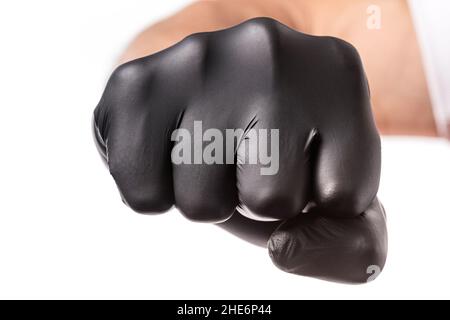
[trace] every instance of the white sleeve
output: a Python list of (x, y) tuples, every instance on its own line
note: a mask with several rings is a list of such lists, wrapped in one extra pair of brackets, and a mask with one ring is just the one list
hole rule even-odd
[(446, 137), (450, 137), (450, 0), (409, 0), (409, 5), (422, 53), (422, 58), (427, 80), (430, 95), (437, 127), (439, 134)]

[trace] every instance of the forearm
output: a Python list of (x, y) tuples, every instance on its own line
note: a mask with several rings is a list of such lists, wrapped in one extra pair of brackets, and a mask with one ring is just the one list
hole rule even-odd
[[(371, 89), (373, 110), (378, 128), (384, 134), (394, 134), (436, 136), (436, 130), (419, 48), (406, 0), (363, 0), (357, 3), (345, 0), (339, 1), (318, 0), (313, 2), (309, 1), (232, 0), (222, 1), (202, 1), (194, 3), (172, 16), (146, 29), (133, 40), (120, 59), (121, 63), (151, 54), (164, 49), (178, 42), (190, 34), (227, 28), (254, 17), (269, 16), (293, 28), (303, 32), (318, 35), (332, 35), (343, 39), (353, 44), (361, 54)], [(380, 6), (382, 10), (382, 28), (378, 30), (369, 30), (366, 25), (367, 15), (365, 9), (372, 3)]]
[(225, 1), (199, 1), (195, 2), (173, 15), (149, 27), (138, 35), (129, 45), (120, 59), (120, 63), (122, 63), (154, 53), (164, 49), (180, 41), (187, 36), (195, 33), (213, 31), (227, 28), (249, 19), (261, 16), (268, 16), (286, 24), (289, 24), (287, 17), (278, 7), (275, 2), (264, 0), (229, 0)]

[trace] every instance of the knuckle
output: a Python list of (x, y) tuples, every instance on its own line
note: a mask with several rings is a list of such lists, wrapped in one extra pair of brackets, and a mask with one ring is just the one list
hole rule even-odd
[(361, 59), (357, 50), (353, 45), (346, 41), (338, 38), (332, 37), (328, 37), (328, 44), (335, 58), (339, 61), (344, 65), (350, 64), (353, 64)]
[(135, 60), (123, 64), (117, 67), (113, 73), (111, 77), (114, 80), (121, 82), (128, 82), (137, 80), (142, 76), (143, 72), (142, 64), (139, 60)]
[(177, 207), (182, 214), (188, 219), (195, 222), (218, 223), (222, 222), (230, 218), (233, 213), (235, 209), (235, 205), (228, 205), (212, 201), (208, 201), (207, 199), (200, 199), (197, 201), (193, 200), (187, 201), (177, 201)]
[(144, 178), (146, 177), (140, 177), (123, 169), (112, 161), (111, 161), (109, 166), (110, 172), (114, 179), (122, 197), (123, 202), (135, 212), (145, 214), (156, 214), (165, 212), (171, 208), (173, 204), (173, 193), (169, 184), (160, 184), (155, 182), (151, 183)]
[(330, 182), (327, 186), (322, 186), (316, 196), (316, 201), (315, 201), (323, 213), (330, 216), (343, 217), (354, 217), (359, 215), (365, 211), (368, 205), (362, 196), (353, 190)]
[(136, 191), (132, 192), (122, 193), (122, 197), (124, 201), (134, 212), (145, 214), (154, 213), (156, 214), (165, 212), (171, 208), (173, 203), (170, 198), (164, 195), (160, 194), (152, 194), (137, 192)]

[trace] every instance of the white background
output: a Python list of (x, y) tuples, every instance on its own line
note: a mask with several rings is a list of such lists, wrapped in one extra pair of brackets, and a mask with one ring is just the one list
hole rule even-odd
[(91, 115), (119, 53), (134, 34), (145, 26), (183, 6), (188, 1), (110, 1), (11, 1), (0, 5), (0, 293), (0, 298), (258, 298), (277, 299), (294, 298), (450, 298), (449, 287), (450, 204), (449, 197), (450, 171), (450, 147), (442, 140), (390, 138), (383, 141), (383, 175), (380, 196), (386, 206), (389, 220), (390, 252), (385, 270), (375, 282), (366, 285), (354, 286), (330, 283), (287, 274), (275, 268), (264, 250), (245, 243), (211, 225), (195, 224), (187, 221), (174, 210), (161, 216), (144, 216), (133, 213), (122, 204), (113, 181), (97, 155), (91, 135)]

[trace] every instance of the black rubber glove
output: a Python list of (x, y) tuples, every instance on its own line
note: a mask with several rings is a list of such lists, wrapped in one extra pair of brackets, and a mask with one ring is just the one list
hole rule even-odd
[[(257, 18), (226, 30), (192, 35), (174, 46), (153, 55), (124, 64), (113, 73), (94, 115), (94, 127), (97, 144), (126, 203), (137, 212), (154, 213), (166, 211), (174, 205), (188, 218), (195, 221), (221, 223), (226, 228), (245, 237), (246, 221), (255, 222), (258, 227), (249, 226), (252, 231), (270, 234), (269, 249), (274, 262), (285, 271), (339, 281), (362, 282), (369, 266), (383, 267), (387, 249), (384, 213), (376, 198), (380, 173), (380, 141), (371, 112), (369, 90), (359, 55), (351, 45), (336, 38), (304, 35), (268, 18)], [(172, 135), (175, 129), (185, 129), (195, 137), (194, 121), (202, 121), (203, 131), (214, 128), (225, 134), (226, 129), (242, 129), (244, 134), (234, 140), (235, 164), (174, 164), (171, 157), (174, 146)], [(243, 161), (254, 138), (247, 133), (259, 129), (279, 129), (279, 164), (276, 174), (262, 175), (263, 164), (249, 164)], [(202, 149), (209, 143), (200, 141)], [(249, 240), (255, 240), (249, 231)], [(251, 220), (271, 220), (265, 222)]]

